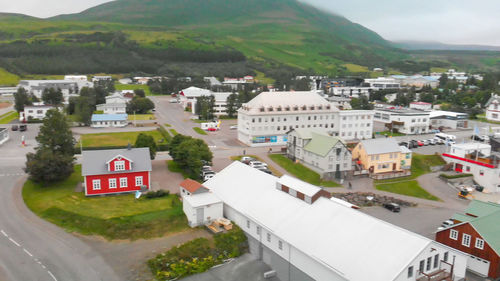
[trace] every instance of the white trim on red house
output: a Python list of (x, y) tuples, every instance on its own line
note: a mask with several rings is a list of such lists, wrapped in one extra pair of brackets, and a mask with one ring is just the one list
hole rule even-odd
[(118, 158), (125, 159), (129, 161), (131, 163), (133, 163), (133, 161), (121, 155), (117, 155), (105, 163), (107, 164), (108, 166), (110, 162)]

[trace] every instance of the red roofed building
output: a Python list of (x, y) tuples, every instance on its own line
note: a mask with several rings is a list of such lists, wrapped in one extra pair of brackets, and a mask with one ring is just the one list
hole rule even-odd
[(180, 191), (183, 201), (183, 210), (188, 220), (188, 224), (192, 227), (208, 224), (215, 220), (223, 217), (223, 202), (213, 193), (207, 188), (202, 185), (202, 184), (191, 179), (187, 179), (180, 183)]

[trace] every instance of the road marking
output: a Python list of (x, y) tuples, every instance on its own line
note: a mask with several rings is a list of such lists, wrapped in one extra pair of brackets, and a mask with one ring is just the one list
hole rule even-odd
[(10, 241), (17, 246), (20, 247), (20, 244), (16, 242), (16, 241), (11, 238), (9, 238)]
[(1, 230), (0, 232), (6, 237), (8, 237), (8, 235), (3, 231), (5, 230)]
[(23, 251), (31, 257), (33, 257), (33, 256), (29, 251), (24, 248), (23, 247)]
[(47, 271), (49, 275), (53, 278), (53, 280), (57, 281), (56, 277), (50, 272), (52, 271)]

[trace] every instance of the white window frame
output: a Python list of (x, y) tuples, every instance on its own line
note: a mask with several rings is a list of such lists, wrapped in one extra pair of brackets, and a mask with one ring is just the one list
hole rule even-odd
[(271, 242), (271, 234), (269, 233), (267, 233), (267, 242)]
[(108, 184), (110, 189), (116, 189), (117, 187), (117, 183), (116, 178), (112, 178), (108, 179)]
[(99, 179), (94, 179), (93, 181), (92, 179), (92, 184), (93, 190), (101, 190), (101, 180)]
[[(124, 177), (123, 177), (121, 178), (120, 179), (120, 188), (127, 188), (128, 186), (128, 178)], [(126, 184), (123, 184), (124, 183)]]
[(475, 248), (483, 250), (484, 248), (484, 240), (479, 238), (476, 238), (475, 243)]
[(458, 240), (458, 231), (453, 229), (451, 230), (450, 231), (450, 239), (457, 240)]
[(472, 236), (464, 233), (462, 236), (462, 245), (468, 247), (470, 247), (471, 237)]
[(122, 161), (115, 161), (114, 164), (114, 171), (125, 171), (125, 161), (121, 160)]
[(278, 248), (281, 250), (283, 250), (283, 242), (280, 240), (278, 243)]
[[(142, 186), (143, 184), (143, 176), (136, 176), (135, 179), (135, 186)], [(138, 184), (138, 183), (140, 179), (140, 184)]]

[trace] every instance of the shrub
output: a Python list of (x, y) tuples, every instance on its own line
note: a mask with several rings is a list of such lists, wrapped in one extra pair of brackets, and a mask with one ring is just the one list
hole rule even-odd
[(159, 191), (150, 191), (145, 194), (145, 197), (148, 199), (158, 198), (167, 196), (169, 195), (169, 191), (161, 190), (157, 190)]
[(458, 174), (452, 175), (444, 174), (440, 174), (440, 177), (447, 179), (454, 179), (468, 177), (474, 176), (471, 174)]

